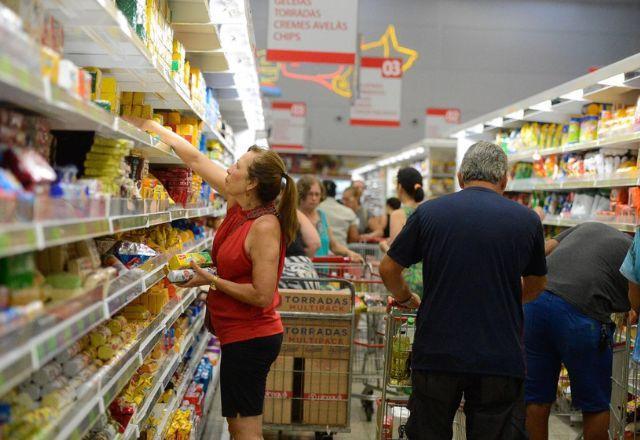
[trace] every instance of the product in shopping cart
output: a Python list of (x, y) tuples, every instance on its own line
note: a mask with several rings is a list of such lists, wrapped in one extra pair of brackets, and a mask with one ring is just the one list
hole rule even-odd
[(399, 334), (394, 335), (392, 340), (391, 361), (390, 377), (392, 385), (404, 386), (409, 385), (410, 377), (410, 367), (412, 338), (410, 334), (413, 330), (414, 321), (413, 318), (409, 318), (400, 325)]

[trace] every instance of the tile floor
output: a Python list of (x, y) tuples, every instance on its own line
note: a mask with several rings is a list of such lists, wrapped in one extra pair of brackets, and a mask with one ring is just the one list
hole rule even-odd
[[(353, 400), (351, 407), (351, 433), (337, 434), (333, 439), (340, 440), (376, 440), (376, 421), (367, 422), (360, 401)], [(549, 433), (550, 440), (576, 440), (581, 430), (581, 425), (570, 426), (568, 417), (562, 417), (553, 415), (550, 420)], [(209, 440), (228, 440), (229, 436), (224, 427), (224, 421), (220, 415), (219, 396), (218, 392), (209, 417), (205, 434), (202, 438)], [(265, 430), (264, 440), (315, 440), (314, 433), (288, 433), (284, 432), (279, 434)]]

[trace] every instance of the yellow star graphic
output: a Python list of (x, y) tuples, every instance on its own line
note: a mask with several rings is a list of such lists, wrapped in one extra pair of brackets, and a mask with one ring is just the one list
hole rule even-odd
[(368, 43), (361, 44), (361, 51), (363, 52), (373, 50), (382, 47), (383, 49), (383, 56), (386, 58), (390, 57), (391, 53), (391, 48), (393, 48), (395, 52), (400, 53), (409, 57), (404, 62), (402, 67), (403, 73), (409, 69), (410, 69), (419, 56), (418, 52), (412, 49), (400, 45), (398, 41), (394, 25), (389, 25), (383, 35), (378, 40)]

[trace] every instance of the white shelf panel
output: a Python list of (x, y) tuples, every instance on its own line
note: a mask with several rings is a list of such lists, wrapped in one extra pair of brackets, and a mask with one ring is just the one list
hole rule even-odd
[(622, 223), (614, 222), (602, 221), (595, 219), (581, 219), (559, 218), (550, 218), (546, 218), (541, 222), (545, 225), (564, 227), (571, 227), (587, 222), (598, 222), (606, 224), (614, 228), (624, 232), (635, 232), (636, 226), (630, 223)]
[(219, 213), (211, 206), (203, 208), (180, 209), (155, 213), (125, 216), (113, 216), (102, 218), (83, 218), (22, 224), (0, 224), (0, 257), (8, 256), (49, 247), (130, 230), (141, 229), (175, 220), (215, 215)]
[(595, 188), (608, 188), (632, 186), (640, 186), (640, 180), (636, 174), (629, 176), (614, 176), (606, 178), (570, 179), (563, 180), (541, 179), (535, 178), (510, 180), (507, 185), (506, 191), (515, 192), (527, 192), (541, 190), (553, 191)]
[(640, 132), (634, 132), (605, 138), (597, 139), (599, 140), (566, 145), (561, 147), (545, 149), (535, 149), (508, 154), (508, 158), (510, 162), (514, 162), (528, 160), (532, 160), (534, 155), (546, 156), (550, 155), (581, 151), (585, 151), (603, 148), (640, 148)]

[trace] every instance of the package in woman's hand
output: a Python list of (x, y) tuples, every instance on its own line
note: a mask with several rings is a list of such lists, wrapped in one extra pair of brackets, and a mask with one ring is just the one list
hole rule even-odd
[(186, 269), (190, 267), (191, 261), (194, 261), (198, 266), (203, 267), (209, 267), (213, 265), (212, 260), (210, 254), (206, 250), (201, 252), (189, 253), (177, 254), (170, 259), (168, 265), (169, 269), (172, 270)]

